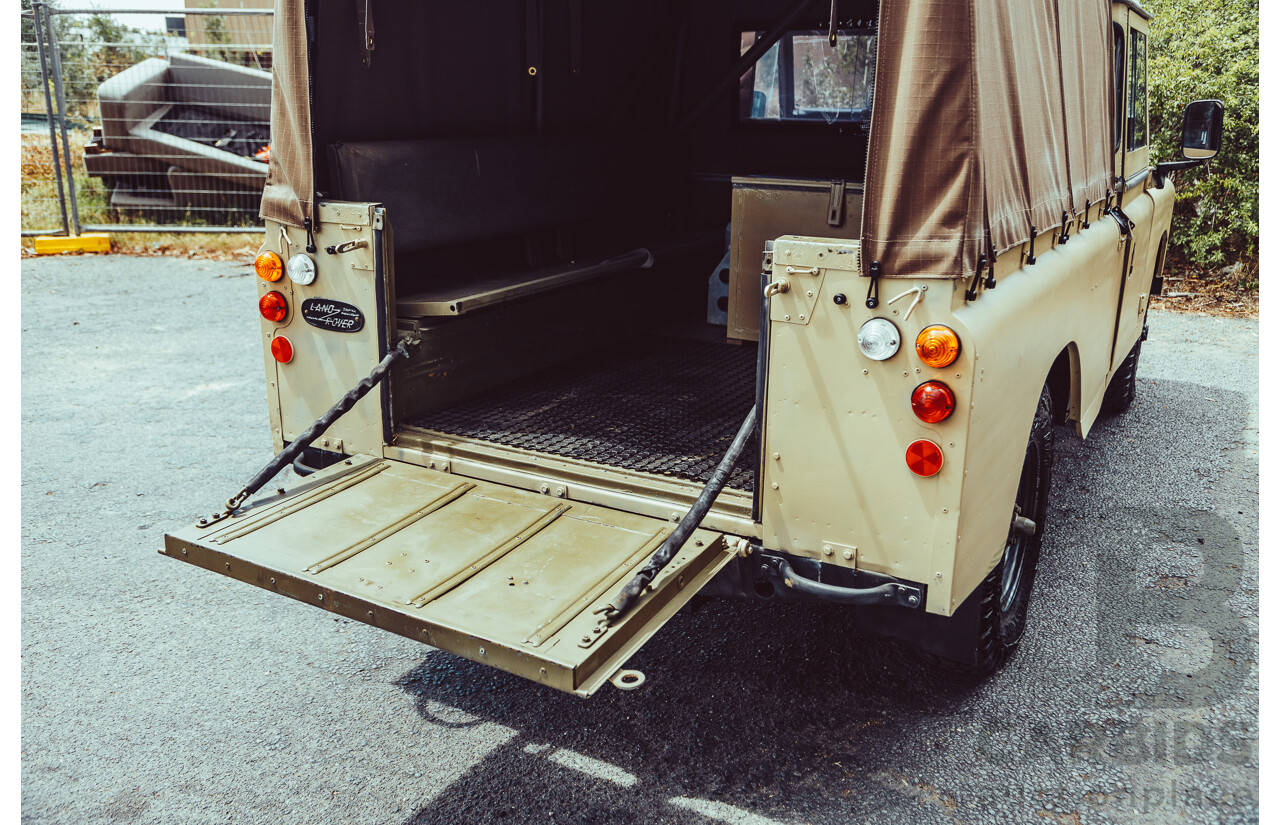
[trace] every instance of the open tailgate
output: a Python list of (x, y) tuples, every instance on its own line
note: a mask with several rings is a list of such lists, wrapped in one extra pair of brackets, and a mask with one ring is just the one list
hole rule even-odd
[(254, 503), (238, 515), (204, 528), (191, 526), (166, 536), (163, 554), (548, 685), (587, 697), (604, 684), (657, 630), (732, 558), (722, 534), (698, 529), (627, 615), (606, 629), (596, 613), (651, 556), (675, 527), (673, 523), (461, 477), (388, 459), (356, 457), (314, 475), (292, 491)]

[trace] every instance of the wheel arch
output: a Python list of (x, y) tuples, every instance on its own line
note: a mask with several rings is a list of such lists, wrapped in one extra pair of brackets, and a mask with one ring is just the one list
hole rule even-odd
[(1161, 295), (1163, 291), (1163, 270), (1165, 265), (1168, 240), (1168, 230), (1162, 236), (1158, 246), (1155, 267), (1154, 265), (1149, 295)]
[(1079, 419), (1081, 403), (1080, 355), (1076, 342), (1070, 341), (1064, 346), (1055, 359), (1046, 378), (1053, 400), (1055, 426)]

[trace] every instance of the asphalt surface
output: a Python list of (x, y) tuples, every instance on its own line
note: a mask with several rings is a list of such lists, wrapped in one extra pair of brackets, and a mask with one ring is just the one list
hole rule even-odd
[(649, 678), (643, 689), (579, 700), (158, 555), (163, 533), (209, 511), (262, 466), (270, 452), (253, 277), (248, 267), (213, 262), (113, 256), (27, 260), (22, 265), (22, 820), (31, 823), (433, 823), (437, 822), (932, 823), (1252, 822), (1258, 820), (1257, 322), (1152, 312), (1135, 405), (1125, 416), (1100, 422), (1086, 443), (1059, 427), (1053, 507), (1024, 644), (1005, 669), (981, 685), (959, 686), (935, 678), (918, 658), (897, 643), (856, 635), (847, 610), (715, 602), (676, 618), (632, 660)]

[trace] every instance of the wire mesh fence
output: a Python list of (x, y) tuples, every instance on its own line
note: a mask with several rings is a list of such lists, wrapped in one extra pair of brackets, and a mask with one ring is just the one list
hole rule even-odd
[(228, 0), (257, 8), (215, 9), (202, 2), (200, 8), (108, 13), (23, 0), (21, 53), (22, 107), (22, 234), (92, 231), (260, 232), (257, 214), (270, 151), (271, 13), (269, 0)]

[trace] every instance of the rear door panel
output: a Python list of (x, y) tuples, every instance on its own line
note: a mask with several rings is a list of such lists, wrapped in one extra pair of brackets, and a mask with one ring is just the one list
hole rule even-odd
[(209, 528), (188, 527), (166, 537), (165, 554), (582, 696), (594, 692), (660, 627), (731, 559), (721, 533), (697, 530), (632, 611), (614, 627), (602, 628), (597, 612), (652, 555), (675, 527), (669, 522), (456, 476), (392, 460), (356, 457), (320, 473), (296, 490), (255, 504), (240, 515)]

